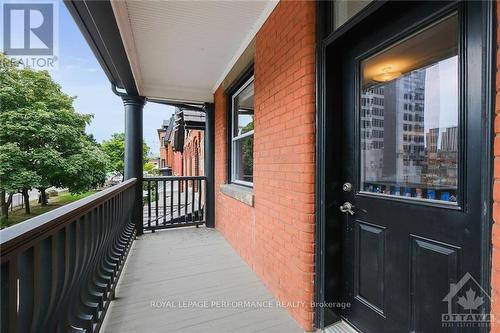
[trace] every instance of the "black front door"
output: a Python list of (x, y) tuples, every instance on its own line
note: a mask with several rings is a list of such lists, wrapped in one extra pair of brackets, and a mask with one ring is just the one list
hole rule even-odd
[[(482, 170), (488, 170), (481, 162), (486, 130), (481, 120), (484, 114), (482, 77), (481, 4), (477, 2), (462, 4), (428, 2), (395, 3), (380, 8), (365, 24), (361, 24), (327, 53), (329, 108), (332, 136), (327, 135), (327, 140), (341, 157), (341, 166), (325, 172), (336, 172), (332, 178), (333, 204), (329, 212), (341, 223), (342, 274), (341, 297), (349, 306), (339, 312), (342, 317), (363, 332), (415, 332), (468, 331), (460, 321), (449, 316), (462, 313), (482, 313), (488, 311), (488, 296), (481, 287), (484, 249), (482, 229)], [(478, 316), (471, 330), (476, 332), (483, 324)]]

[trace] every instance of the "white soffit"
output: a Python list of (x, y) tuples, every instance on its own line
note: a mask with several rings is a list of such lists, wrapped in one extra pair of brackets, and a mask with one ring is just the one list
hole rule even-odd
[(139, 92), (143, 96), (154, 99), (173, 101), (194, 102), (212, 102), (214, 93), (277, 4), (276, 0), (258, 1), (165, 1), (113, 0), (111, 2), (121, 35)]

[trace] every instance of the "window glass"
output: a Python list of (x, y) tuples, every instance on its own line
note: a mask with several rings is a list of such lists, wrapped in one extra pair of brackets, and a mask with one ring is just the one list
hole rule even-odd
[(232, 181), (248, 185), (253, 184), (253, 144), (254, 122), (254, 84), (252, 78), (243, 85), (233, 96), (232, 137)]
[(457, 203), (459, 142), (459, 119), (458, 52), (458, 22), (456, 14), (445, 19), (362, 62), (360, 109), (361, 191), (379, 194), (453, 203)]
[(334, 1), (334, 28), (337, 29), (365, 7), (372, 1), (370, 0), (344, 0), (340, 1)]
[(253, 135), (234, 141), (234, 152), (235, 156), (234, 160), (235, 164), (234, 172), (234, 179), (251, 183), (253, 182)]

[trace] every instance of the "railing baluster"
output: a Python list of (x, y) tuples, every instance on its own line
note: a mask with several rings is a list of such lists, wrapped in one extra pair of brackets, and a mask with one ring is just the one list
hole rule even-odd
[[(81, 254), (79, 255), (83, 257), (81, 264), (82, 268), (79, 275), (79, 279), (77, 283), (78, 289), (75, 293), (75, 309), (72, 315), (75, 317), (74, 321), (80, 323), (80, 326), (88, 331), (92, 330), (91, 320), (98, 314), (97, 309), (97, 305), (90, 297), (88, 290), (88, 275), (90, 274), (92, 255), (92, 243), (91, 245), (92, 236), (91, 227), (92, 211), (81, 218), (79, 237), (81, 240), (80, 244)], [(115, 211), (119, 208), (115, 206)]]
[(8, 268), (8, 279), (9, 283), (8, 302), (9, 314), (8, 318), (9, 332), (14, 333), (18, 332), (17, 326), (18, 328), (19, 292), (18, 266), (17, 261), (18, 257), (10, 257)]
[(148, 192), (147, 198), (148, 204), (148, 221), (147, 219), (148, 228), (151, 229), (151, 181), (149, 181), (147, 182)]
[(31, 329), (34, 305), (34, 275), (33, 248), (29, 248), (18, 256), (18, 261), (19, 269), (18, 286), (19, 290), (18, 291), (18, 328), (19, 332), (29, 332)]
[(188, 205), (188, 200), (189, 182), (187, 178), (185, 181), (185, 196), (184, 211), (183, 222), (187, 222), (188, 210), (187, 211)]
[(181, 179), (179, 179), (178, 182), (178, 201), (177, 216), (178, 222), (180, 221), (181, 207)]
[(49, 331), (60, 331), (66, 324), (67, 326), (66, 320), (68, 316), (68, 306), (76, 275), (77, 266), (75, 252), (75, 222), (73, 219), (68, 226), (67, 224), (65, 228), (64, 251), (64, 266), (65, 270), (64, 277), (63, 292), (58, 302), (58, 304), (55, 310), (55, 318)]
[(0, 333), (7, 333), (9, 328), (9, 262), (7, 261), (2, 264), (0, 271), (0, 298), (1, 296), (0, 303), (0, 321), (3, 323), (0, 326)]
[(6, 263), (1, 264), (0, 275), (0, 283), (1, 287), (0, 292), (0, 314), (1, 312), (0, 320), (2, 324), (0, 326), (0, 333), (8, 333), (9, 325), (9, 265), (9, 261), (4, 262)]
[(167, 223), (166, 222), (166, 197), (167, 193), (166, 184), (166, 180), (163, 180), (163, 224)]
[[(193, 222), (195, 221), (194, 217), (195, 211), (194, 207), (195, 203), (195, 179), (191, 180), (192, 186), (191, 207), (191, 217), (190, 221)], [(196, 227), (198, 227), (198, 224), (196, 224)]]
[(51, 251), (51, 238), (46, 238), (34, 247), (34, 293), (35, 305), (34, 310), (32, 332), (38, 332), (43, 331), (42, 326), (43, 321), (47, 314), (48, 306), (50, 299), (51, 290), (52, 272), (51, 266), (52, 262)]
[(86, 248), (86, 252), (88, 252), (87, 265), (84, 275), (83, 285), (85, 290), (82, 291), (82, 297), (85, 304), (88, 308), (90, 316), (91, 315), (95, 318), (98, 314), (100, 303), (99, 297), (98, 296), (94, 289), (90, 287), (90, 282), (92, 278), (93, 268), (95, 264), (96, 237), (95, 222), (96, 210), (91, 210), (86, 216), (87, 219), (84, 224), (85, 226), (86, 242), (85, 244)]
[(55, 308), (63, 290), (62, 291), (61, 285), (63, 284), (65, 273), (64, 264), (65, 266), (65, 253), (64, 248), (65, 228), (59, 230), (53, 235), (50, 238), (50, 253), (52, 265), (48, 268), (52, 270), (52, 276), (50, 286), (50, 294), (49, 301), (46, 305), (48, 314), (44, 319), (41, 325), (43, 329), (42, 331), (48, 331), (51, 320), (54, 318)]
[(200, 178), (198, 181), (198, 203), (197, 218), (200, 222), (202, 221), (201, 208), (201, 203), (202, 185), (202, 181)]
[(174, 223), (173, 222), (174, 214), (174, 193), (173, 195), (174, 182), (172, 179), (170, 182), (170, 224)]
[[(158, 190), (159, 185), (159, 181), (154, 181), (155, 187), (155, 215), (156, 227), (158, 227), (159, 213), (159, 188)], [(155, 232), (155, 228), (153, 226), (152, 231), (153, 232)]]
[(76, 260), (74, 284), (73, 285), (70, 296), (70, 301), (73, 306), (68, 311), (68, 321), (77, 327), (90, 330), (91, 328), (86, 319), (87, 314), (81, 303), (80, 294), (81, 290), (83, 287), (82, 281), (87, 264), (87, 255), (85, 243), (85, 229), (86, 215), (78, 219), (74, 222), (75, 228), (75, 256)]

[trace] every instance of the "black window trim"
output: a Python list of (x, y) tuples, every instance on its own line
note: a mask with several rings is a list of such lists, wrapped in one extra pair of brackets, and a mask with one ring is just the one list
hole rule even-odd
[(227, 119), (226, 144), (227, 152), (226, 175), (228, 184), (233, 184), (250, 188), (253, 188), (253, 183), (248, 183), (246, 182), (242, 183), (237, 181), (235, 182), (232, 177), (232, 143), (233, 107), (233, 95), (245, 85), (246, 85), (251, 78), (255, 83), (254, 70), (254, 65), (253, 63), (248, 66), (236, 80), (225, 90), (225, 94), (227, 98)]

